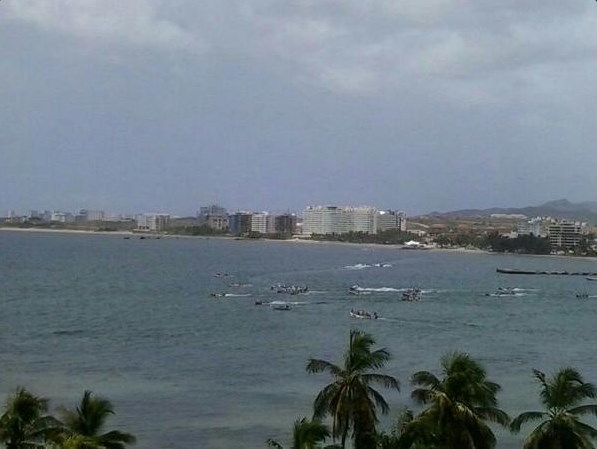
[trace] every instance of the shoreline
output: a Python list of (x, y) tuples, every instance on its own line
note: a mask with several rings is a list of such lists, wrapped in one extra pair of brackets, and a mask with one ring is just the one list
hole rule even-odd
[(330, 245), (347, 246), (374, 249), (382, 249), (419, 252), (473, 254), (529, 256), (543, 258), (557, 258), (578, 260), (597, 261), (597, 256), (582, 256), (547, 254), (532, 254), (500, 253), (479, 249), (457, 248), (446, 248), (432, 247), (424, 249), (410, 249), (398, 244), (361, 243), (319, 240), (301, 239), (289, 239), (283, 240), (262, 238), (258, 239), (242, 238), (224, 235), (185, 235), (150, 233), (138, 233), (130, 231), (100, 231), (69, 229), (25, 228), (0, 227), (0, 232), (39, 233), (74, 235), (109, 235), (125, 237), (137, 237), (145, 236), (153, 239), (156, 237), (163, 239), (214, 239), (231, 240), (243, 242), (259, 242), (316, 245)]

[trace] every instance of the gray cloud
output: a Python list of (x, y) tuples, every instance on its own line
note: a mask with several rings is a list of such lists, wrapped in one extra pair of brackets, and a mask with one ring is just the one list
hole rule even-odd
[[(53, 151), (57, 156), (45, 167), (55, 173), (56, 191), (43, 191), (46, 197), (73, 198), (73, 185), (85, 186), (78, 198), (107, 203), (130, 181), (132, 197), (118, 207), (167, 205), (171, 196), (178, 196), (177, 209), (188, 207), (181, 196), (210, 199), (217, 196), (235, 206), (268, 207), (298, 206), (311, 201), (407, 202), (406, 207), (419, 210), (518, 201), (539, 201), (554, 196), (592, 197), (597, 185), (587, 167), (595, 158), (592, 144), (597, 136), (592, 123), (597, 102), (597, 7), (593, 1), (439, 0), (306, 0), (283, 2), (273, 0), (231, 1), (87, 0), (4, 0), (0, 5), (0, 40), (14, 43), (0, 49), (0, 100), (6, 105), (0, 141), (6, 162), (0, 173), (6, 181), (23, 172), (35, 177), (30, 193), (9, 194), (0, 207), (17, 207), (16, 200), (30, 204), (49, 181), (39, 163), (42, 152)], [(138, 184), (161, 173), (167, 178), (163, 191), (147, 196)], [(74, 176), (72, 172), (91, 163), (111, 184)], [(140, 151), (145, 155), (136, 169), (124, 168)], [(418, 193), (402, 194), (416, 184)], [(191, 166), (203, 174), (196, 180)]]

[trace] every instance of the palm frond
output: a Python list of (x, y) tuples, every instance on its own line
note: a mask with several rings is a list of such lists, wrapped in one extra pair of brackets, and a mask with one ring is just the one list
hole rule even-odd
[(545, 412), (533, 411), (529, 411), (520, 414), (510, 422), (510, 430), (513, 432), (519, 432), (522, 425), (528, 422), (544, 419), (548, 416)]
[(341, 376), (343, 371), (340, 367), (330, 362), (324, 360), (318, 359), (309, 359), (306, 369), (307, 373), (319, 373), (323, 372), (328, 371), (334, 376)]
[(394, 390), (400, 391), (400, 381), (392, 376), (380, 374), (372, 373), (364, 374), (362, 376), (363, 381), (368, 384), (374, 383), (382, 385), (387, 388), (396, 389)]
[(437, 388), (441, 383), (439, 379), (435, 375), (430, 372), (426, 371), (419, 371), (412, 375), (411, 380), (411, 384), (431, 388)]

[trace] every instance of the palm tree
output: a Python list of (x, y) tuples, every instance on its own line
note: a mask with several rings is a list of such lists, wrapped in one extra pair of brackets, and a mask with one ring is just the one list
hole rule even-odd
[(594, 399), (597, 395), (597, 390), (593, 384), (585, 382), (579, 372), (571, 368), (563, 368), (548, 379), (545, 374), (537, 370), (533, 370), (534, 376), (541, 385), (540, 400), (546, 411), (533, 411), (522, 413), (513, 420), (510, 427), (513, 432), (518, 432), (524, 423), (539, 420), (543, 420), (530, 434), (525, 441), (523, 449), (588, 449), (594, 447), (591, 440), (597, 438), (597, 430), (578, 419), (587, 414), (597, 415), (597, 404), (581, 404), (587, 399)]
[[(290, 449), (316, 449), (320, 447), (319, 443), (320, 443), (330, 436), (329, 429), (323, 424), (315, 420), (310, 421), (303, 417), (303, 418), (295, 421), (293, 429), (293, 443)], [(277, 449), (284, 449), (276, 440), (269, 439), (267, 443), (270, 448)]]
[(46, 414), (48, 407), (48, 400), (44, 398), (34, 395), (24, 388), (19, 387), (14, 394), (9, 397), (5, 407), (5, 411), (0, 418), (0, 441), (5, 444), (6, 449), (28, 449), (42, 447), (44, 442), (56, 429), (58, 425), (58, 421), (52, 417)]
[(332, 377), (332, 382), (323, 388), (317, 396), (314, 402), (314, 419), (320, 419), (330, 414), (333, 420), (332, 433), (333, 438), (341, 437), (341, 447), (345, 448), (348, 433), (352, 429), (356, 449), (372, 447), (375, 436), (375, 427), (378, 421), (377, 414), (378, 407), (384, 415), (389, 411), (389, 406), (383, 396), (370, 385), (379, 384), (385, 387), (399, 390), (399, 383), (397, 379), (391, 376), (373, 372), (383, 367), (390, 358), (389, 352), (384, 348), (371, 351), (375, 341), (371, 335), (357, 330), (351, 330), (348, 348), (344, 356), (343, 365), (339, 366), (324, 360), (310, 359), (306, 368), (309, 373), (329, 372)]
[(412, 378), (412, 383), (420, 387), (412, 391), (412, 396), (417, 402), (427, 406), (405, 431), (406, 434), (415, 434), (414, 442), (418, 439), (416, 430), (422, 428), (434, 429), (434, 438), (447, 448), (470, 449), (490, 449), (495, 447), (496, 439), (486, 421), (496, 422), (505, 426), (509, 421), (508, 415), (498, 408), (497, 394), (501, 388), (498, 384), (488, 381), (485, 369), (467, 354), (461, 353), (450, 353), (443, 357), (441, 362), (443, 376), (441, 380), (431, 373), (426, 371), (416, 372)]
[(92, 397), (92, 392), (86, 390), (80, 404), (75, 410), (62, 410), (62, 420), (64, 424), (64, 432), (62, 445), (78, 449), (125, 449), (126, 445), (135, 443), (135, 437), (131, 434), (118, 431), (110, 431), (102, 434), (107, 418), (114, 413), (113, 405), (106, 399), (99, 397)]

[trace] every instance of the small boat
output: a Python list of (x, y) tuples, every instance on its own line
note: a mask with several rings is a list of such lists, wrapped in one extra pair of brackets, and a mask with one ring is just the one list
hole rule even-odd
[(589, 297), (590, 296), (586, 293), (577, 293), (576, 296), (577, 299), (588, 299)]
[(416, 302), (421, 300), (422, 295), (422, 291), (421, 290), (416, 288), (413, 288), (406, 291), (402, 294), (402, 301), (412, 302)]
[(591, 281), (597, 281), (597, 277), (592, 276), (588, 276), (587, 278), (586, 276), (586, 280)]
[(284, 301), (274, 300), (269, 303), (270, 307), (275, 310), (291, 310), (291, 308), (292, 308), (290, 303)]
[(363, 310), (355, 310), (353, 308), (350, 312), (350, 316), (353, 318), (360, 319), (378, 319), (378, 316), (376, 312), (371, 313)]
[(225, 297), (226, 295), (225, 293), (215, 292), (211, 293), (210, 292), (210, 297), (218, 298)]
[(263, 305), (263, 301), (261, 300), (256, 300), (254, 304), (257, 305)]
[(308, 286), (301, 287), (303, 286), (297, 286), (293, 285), (289, 286), (284, 284), (276, 284), (271, 286), (271, 290), (277, 293), (288, 294), (293, 295), (304, 294), (308, 293)]

